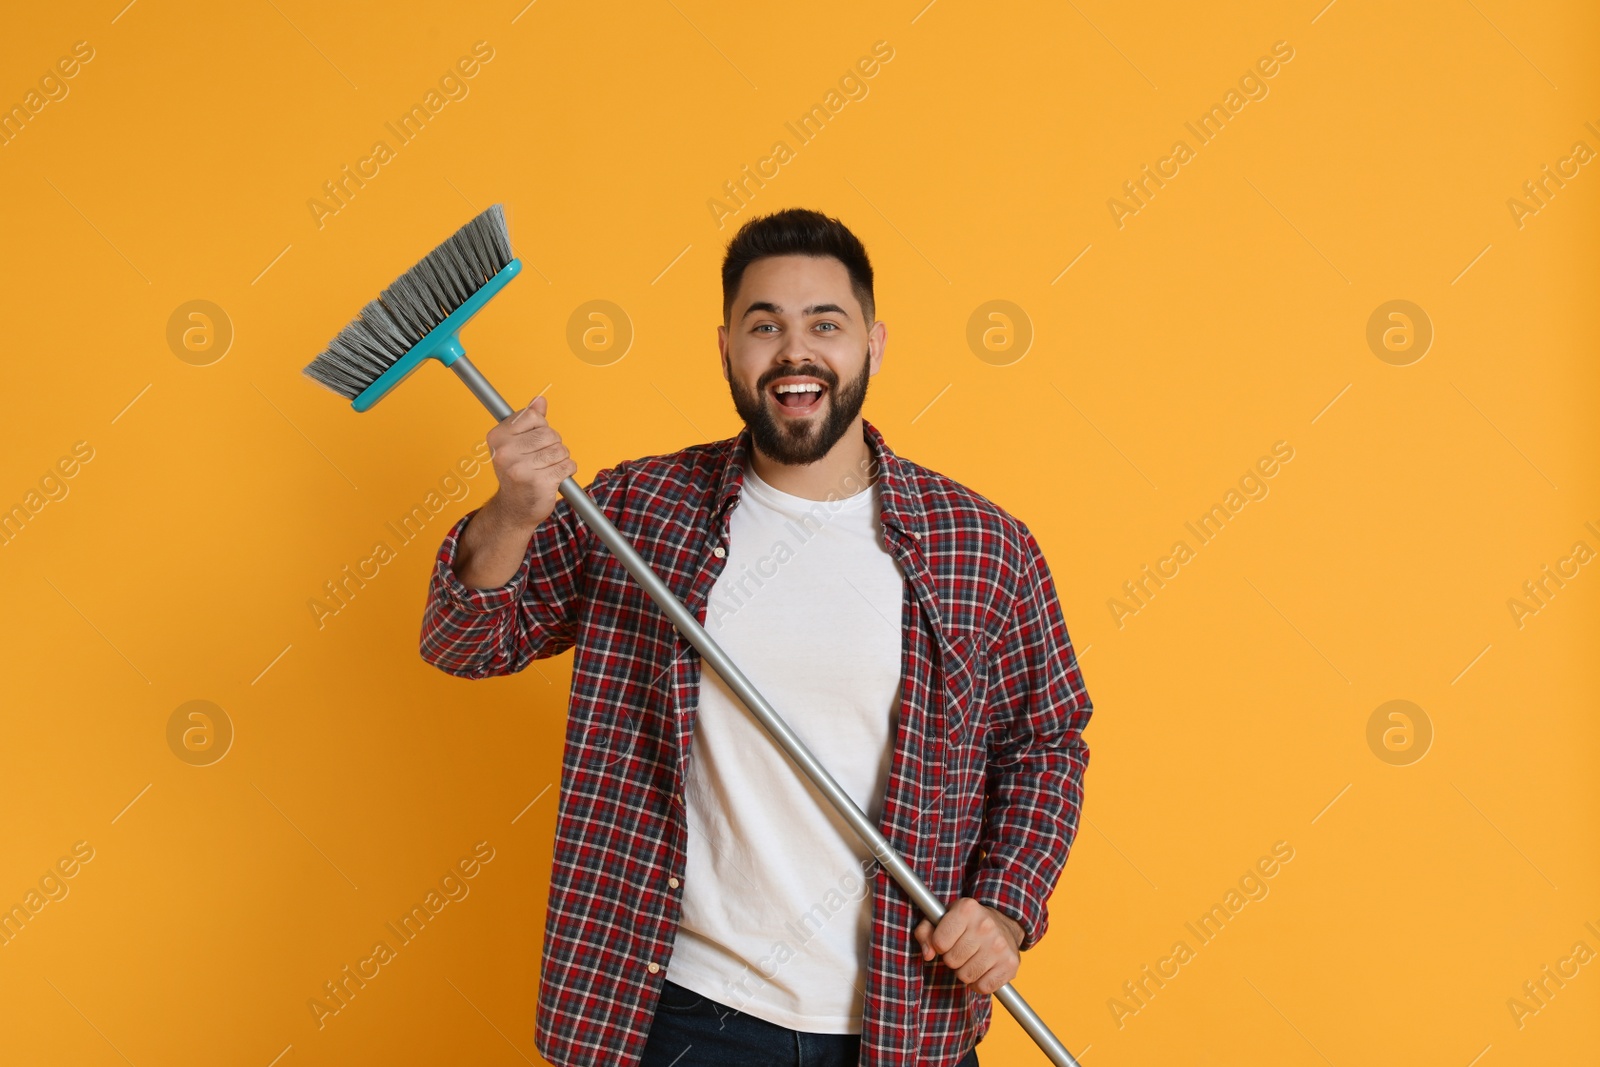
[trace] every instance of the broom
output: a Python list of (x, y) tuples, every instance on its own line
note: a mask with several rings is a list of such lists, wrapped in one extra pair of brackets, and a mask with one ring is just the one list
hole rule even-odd
[[(397, 279), (344, 328), (302, 373), (347, 398), (355, 410), (364, 413), (430, 358), (450, 367), (499, 422), (513, 415), (515, 410), (468, 360), (457, 335), (464, 325), (521, 270), (521, 261), (514, 256), (502, 205), (495, 205), (478, 215)], [(816, 786), (932, 923), (938, 924), (946, 909), (869, 819), (579, 485), (570, 475), (558, 489), (581, 520), (601, 539), (645, 591)], [(1057, 1067), (1079, 1067), (1075, 1059), (1008, 982), (994, 993)]]

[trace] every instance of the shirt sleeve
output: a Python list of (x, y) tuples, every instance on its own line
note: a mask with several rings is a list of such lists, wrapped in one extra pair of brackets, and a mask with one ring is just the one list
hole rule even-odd
[[(480, 508), (468, 512), (449, 529), (436, 555), (421, 627), (420, 652), (424, 661), (452, 675), (472, 679), (511, 674), (523, 670), (532, 660), (555, 656), (575, 645), (585, 555), (598, 540), (571, 508), (565, 497), (559, 497), (555, 509), (532, 533), (520, 568), (504, 586), (479, 590), (465, 585), (454, 572), (459, 539)], [(620, 496), (624, 480), (619, 467), (600, 471), (586, 491), (604, 513), (613, 514), (609, 505)]]
[(1022, 951), (1037, 943), (1048, 927), (1047, 900), (1056, 885), (1077, 832), (1089, 749), (1082, 735), (1093, 711), (1063, 619), (1053, 580), (1036, 540), (1023, 526), (1027, 557), (1005, 639), (1000, 642), (990, 687), (992, 724), (988, 736), (988, 761), (984, 826), (979, 846), (984, 855), (977, 874), (974, 899), (1016, 920), (1023, 929)]

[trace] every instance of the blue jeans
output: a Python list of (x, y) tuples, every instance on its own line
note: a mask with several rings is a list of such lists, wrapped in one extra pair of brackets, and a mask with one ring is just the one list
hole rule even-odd
[[(748, 1015), (664, 979), (662, 992), (639, 1067), (856, 1067), (859, 1061), (860, 1035), (819, 1034), (797, 1031)], [(975, 1048), (960, 1061), (957, 1067), (980, 1067)]]

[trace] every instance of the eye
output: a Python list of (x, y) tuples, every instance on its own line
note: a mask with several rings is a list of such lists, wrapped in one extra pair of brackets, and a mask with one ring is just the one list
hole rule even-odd
[(773, 329), (777, 329), (776, 324), (768, 323), (764, 323), (755, 327), (753, 332), (759, 332), (771, 326)]
[(833, 328), (830, 332), (837, 332), (838, 328), (837, 324), (829, 321), (825, 321), (818, 324), (818, 326), (828, 326)]

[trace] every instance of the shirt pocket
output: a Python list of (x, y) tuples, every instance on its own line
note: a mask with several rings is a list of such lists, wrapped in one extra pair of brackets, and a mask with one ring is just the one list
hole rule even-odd
[(947, 741), (954, 755), (975, 745), (981, 746), (984, 729), (984, 711), (989, 681), (989, 667), (987, 659), (987, 644), (982, 635), (966, 631), (958, 631), (950, 635), (947, 647), (943, 651), (943, 667)]

